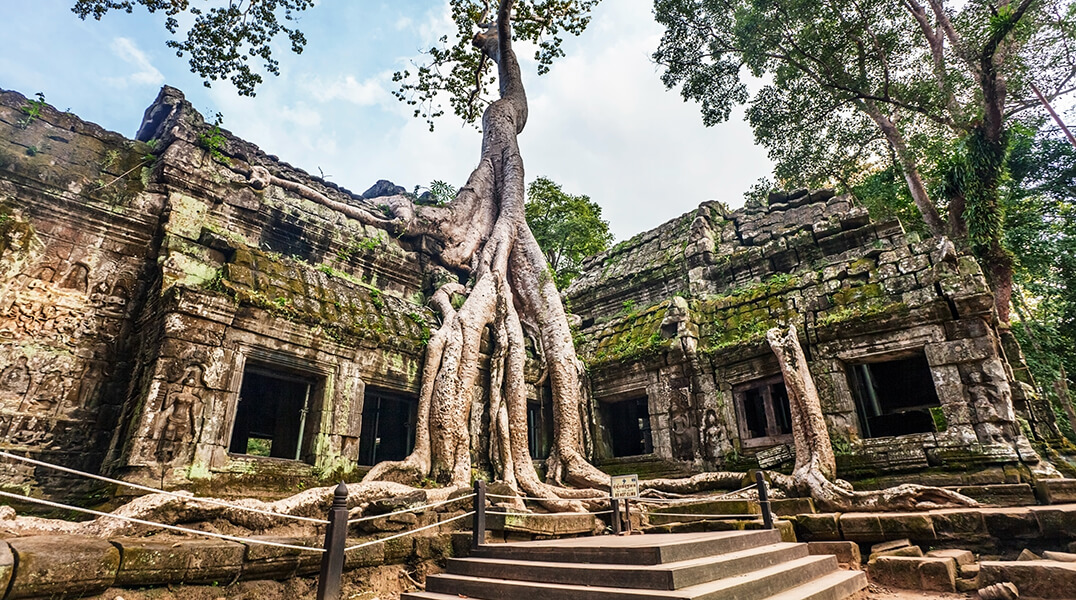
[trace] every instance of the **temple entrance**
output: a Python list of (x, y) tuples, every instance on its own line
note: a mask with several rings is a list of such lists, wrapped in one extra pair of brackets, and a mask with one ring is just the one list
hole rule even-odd
[(299, 460), (302, 456), (304, 438), (307, 430), (307, 418), (314, 378), (288, 374), (265, 366), (247, 364), (244, 373), (228, 452), (233, 454)]
[(848, 370), (850, 383), (856, 403), (863, 438), (935, 432), (935, 423), (930, 409), (941, 407), (925, 355), (920, 354), (891, 360), (850, 365)]
[(600, 402), (601, 417), (608, 435), (613, 457), (623, 457), (649, 454), (653, 452), (653, 447), (647, 397), (643, 396), (612, 402)]
[(532, 459), (539, 460), (548, 458), (551, 449), (553, 437), (553, 418), (552, 393), (550, 387), (546, 386), (538, 389), (538, 400), (528, 400), (527, 407), (528, 439), (529, 451)]
[(383, 461), (390, 460), (394, 461), (404, 459), (414, 449), (414, 437), (418, 400), (367, 386), (365, 395), (360, 438), (359, 464), (371, 466)]

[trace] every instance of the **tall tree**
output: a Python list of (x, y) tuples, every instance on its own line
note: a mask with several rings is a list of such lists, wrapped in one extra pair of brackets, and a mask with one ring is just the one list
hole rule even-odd
[[(442, 325), (429, 339), (422, 375), (414, 452), (403, 461), (379, 463), (364, 479), (416, 483), (428, 477), (448, 486), (470, 485), (474, 451), (468, 426), (474, 390), (480, 376), (480, 345), (488, 330), (493, 347), (489, 368), (488, 404), (491, 432), (489, 453), (496, 476), (527, 495), (543, 498), (550, 509), (580, 508), (580, 499), (596, 497), (594, 488), (607, 485), (607, 477), (586, 461), (583, 451), (581, 364), (576, 355), (564, 308), (543, 252), (526, 222), (524, 170), (517, 139), (528, 121), (528, 105), (513, 41), (521, 39), (536, 43), (540, 70), (560, 54), (560, 31), (581, 32), (598, 0), (500, 0), (496, 3), (468, 0), (449, 0), (458, 33), (454, 45), (429, 49), (430, 63), (415, 74), (399, 73), (400, 98), (417, 106), (417, 114), (431, 120), (443, 112), (435, 104), (446, 95), (460, 116), (474, 118), (474, 107), (481, 107), (482, 145), (478, 165), (452, 201), (441, 205), (418, 204), (408, 194), (378, 198), (378, 207), (345, 205), (313, 193), (304, 197), (329, 205), (351, 217), (392, 231), (402, 237), (424, 237), (443, 247), (437, 259), (467, 285), (454, 281), (445, 284), (432, 295), (432, 305), (442, 313)], [(541, 352), (554, 403), (554, 442), (547, 464), (546, 483), (539, 478), (528, 450), (526, 392), (524, 368), (528, 335)], [(250, 33), (227, 29), (235, 23), (216, 19), (208, 32), (199, 35), (196, 44), (211, 46), (220, 35), (232, 41)], [(234, 67), (229, 54), (207, 52), (210, 77)], [(150, 9), (187, 10), (187, 3), (136, 0)], [(289, 184), (256, 166), (255, 179), (263, 185)], [(130, 9), (133, 2), (79, 0), (81, 4)], [(278, 4), (270, 0), (249, 0), (247, 6), (269, 10)], [(495, 97), (485, 96), (493, 83), (497, 84)], [(454, 296), (463, 296), (462, 304), (452, 302)]]
[[(1008, 321), (1013, 267), (1011, 255), (1004, 246), (1000, 196), (1009, 120), (1017, 113), (1040, 106), (1030, 85), (1036, 81), (1050, 99), (1072, 91), (1076, 65), (1076, 10), (1070, 0), (969, 1), (956, 10), (941, 0), (821, 0), (655, 0), (655, 15), (667, 29), (654, 58), (665, 67), (663, 79), (668, 87), (680, 87), (684, 98), (699, 101), (707, 125), (727, 119), (733, 106), (750, 102), (747, 114), (758, 139), (771, 151), (780, 178), (810, 182), (849, 182), (855, 174), (893, 164), (903, 176), (908, 192), (931, 234), (949, 234), (964, 242), (984, 261), (995, 295), (999, 316)], [(752, 98), (743, 75), (745, 70), (765, 82)], [(930, 175), (947, 181), (942, 194), (930, 194)], [(947, 169), (937, 169), (940, 147), (948, 154)]]
[(601, 218), (601, 207), (585, 195), (572, 195), (564, 192), (560, 185), (543, 176), (530, 183), (527, 191), (526, 220), (544, 254), (559, 288), (564, 290), (579, 273), (583, 259), (603, 251), (608, 248), (613, 239), (608, 222)]

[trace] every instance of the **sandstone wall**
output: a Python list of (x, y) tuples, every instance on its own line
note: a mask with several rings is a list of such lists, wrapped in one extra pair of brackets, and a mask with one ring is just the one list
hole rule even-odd
[[(820, 391), (831, 436), (836, 440), (840, 474), (855, 478), (936, 468), (958, 471), (1008, 463), (1038, 462), (1017, 419), (1016, 408), (1037, 434), (1051, 435), (1053, 418), (1028, 388), (1017, 383), (1002, 346), (989, 288), (977, 263), (946, 243), (905, 233), (898, 222), (875, 223), (849, 197), (834, 197), (832, 192), (800, 190), (731, 212), (715, 201), (588, 260), (585, 273), (566, 291), (571, 307), (582, 319), (578, 349), (591, 368), (596, 404), (640, 394), (647, 396), (656, 457), (702, 466), (758, 466), (741, 436), (743, 416), (733, 393), (738, 387), (779, 373), (764, 337), (769, 327), (796, 325)], [(925, 356), (944, 418), (931, 433), (865, 439), (848, 379), (854, 365), (910, 355)]]
[[(276, 186), (257, 192), (246, 181), (251, 164), (266, 167), (276, 176), (305, 185), (344, 203), (371, 201), (309, 175), (206, 123), (177, 90), (166, 88), (147, 113), (136, 142), (7, 91), (0, 98), (0, 447), (91, 472), (104, 471), (156, 483), (206, 478), (279, 488), (355, 470), (366, 386), (404, 394), (417, 393), (418, 373), (433, 316), (424, 306), (427, 257), (382, 230), (361, 225)], [(267, 369), (301, 376), (312, 382), (306, 433), (297, 462), (227, 453), (245, 367), (255, 363)], [(87, 498), (87, 483), (51, 471), (0, 461), (5, 486), (28, 492)]]

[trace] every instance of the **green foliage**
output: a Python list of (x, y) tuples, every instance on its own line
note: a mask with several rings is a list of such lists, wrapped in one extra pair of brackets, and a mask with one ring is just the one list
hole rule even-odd
[[(278, 61), (273, 58), (274, 39), (281, 34), (287, 38), (294, 53), (302, 53), (306, 43), (304, 33), (289, 24), (298, 20), (298, 14), (315, 5), (315, 0), (232, 0), (221, 6), (203, 9), (186, 0), (77, 0), (72, 11), (82, 19), (89, 17), (99, 20), (112, 9), (130, 13), (139, 5), (151, 13), (162, 12), (165, 16), (164, 26), (172, 38), (165, 42), (179, 56), (189, 55), (190, 70), (202, 77), (207, 88), (213, 80), (230, 80), (241, 95), (253, 96), (257, 85), (264, 79), (252, 66), (250, 60), (261, 60), (264, 71), (275, 75), (279, 74)], [(182, 40), (175, 38), (182, 22), (188, 22), (192, 16), (193, 21)]]
[[(455, 36), (443, 35), (436, 45), (424, 50), (429, 62), (393, 74), (393, 80), (400, 88), (392, 93), (402, 102), (414, 108), (414, 116), (424, 118), (433, 131), (435, 119), (446, 114), (440, 100), (446, 96), (453, 112), (470, 124), (476, 122), (497, 91), (497, 79), (493, 65), (471, 46), (474, 36), (496, 20), (497, 3), (486, 0), (449, 0), (451, 16), (456, 27)], [(554, 61), (564, 55), (562, 47), (564, 33), (579, 36), (589, 24), (591, 12), (600, 0), (517, 0), (512, 18), (514, 40), (531, 42), (537, 46), (534, 57), (539, 75), (546, 73)]]
[(433, 205), (438, 206), (447, 204), (454, 200), (459, 190), (454, 186), (442, 180), (434, 180), (422, 194), (418, 193), (424, 189), (419, 186), (415, 186), (414, 196), (416, 204), (425, 205)]
[(36, 120), (39, 118), (41, 111), (46, 104), (44, 93), (38, 91), (35, 95), (37, 99), (28, 99), (26, 104), (20, 107), (25, 116), (17, 121), (16, 125), (18, 128), (25, 129)]
[(199, 133), (198, 145), (209, 152), (212, 159), (223, 164), (227, 165), (231, 162), (230, 157), (223, 154), (222, 150), (227, 140), (220, 126), (223, 122), (223, 117), (221, 113), (217, 112), (211, 125), (209, 128)]
[[(934, 202), (941, 211), (953, 197), (945, 195), (944, 149), (964, 145), (962, 164), (972, 179), (959, 188), (968, 194), (967, 224), (975, 245), (989, 248), (990, 258), (1005, 262), (1000, 246), (1002, 216), (997, 194), (1002, 186), (1007, 111), (1037, 107), (1030, 85), (1034, 80), (1044, 90), (1066, 91), (1076, 60), (1076, 30), (1070, 18), (1076, 14), (1071, 0), (1025, 0), (997, 5), (979, 0), (946, 6), (943, 0), (926, 4), (920, 2), (813, 0), (656, 0), (655, 17), (667, 29), (653, 58), (664, 67), (663, 82), (670, 88), (679, 88), (684, 99), (698, 101), (706, 126), (727, 120), (736, 106), (743, 105), (758, 142), (765, 146), (775, 163), (776, 184), (783, 188), (833, 186), (854, 192), (876, 214), (898, 216), (909, 229), (921, 229), (907, 190), (896, 192), (906, 174), (933, 177)], [(764, 82), (752, 96), (748, 88), (744, 70)], [(933, 55), (930, 35), (934, 37), (939, 54)], [(1004, 90), (992, 85), (1004, 80)]]
[(553, 279), (560, 289), (565, 288), (579, 273), (583, 259), (607, 249), (613, 238), (606, 221), (601, 218), (601, 207), (585, 195), (573, 195), (565, 193), (559, 185), (544, 177), (536, 180), (529, 185), (526, 206), (526, 219), (553, 272)]
[[(1014, 127), (1011, 132), (1007, 165), (1009, 175), (1003, 198), (1005, 225), (1005, 243), (1015, 256), (1013, 303), (1017, 317), (1012, 331), (1020, 342), (1030, 369), (1041, 391), (1056, 405), (1062, 381), (1069, 380), (1076, 371), (1076, 355), (1071, 351), (1076, 345), (1076, 150), (1059, 133), (1033, 123)], [(1063, 411), (1057, 410), (1064, 431), (1067, 420)]]

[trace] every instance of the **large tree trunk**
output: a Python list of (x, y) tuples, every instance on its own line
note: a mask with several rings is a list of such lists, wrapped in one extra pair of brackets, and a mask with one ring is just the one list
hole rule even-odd
[[(474, 44), (498, 66), (501, 99), (489, 105), (483, 117), (483, 139), (480, 163), (455, 201), (444, 207), (421, 207), (399, 198), (388, 202), (396, 217), (389, 221), (405, 235), (428, 235), (440, 241), (446, 247), (441, 259), (448, 266), (471, 276), (464, 303), (458, 311), (452, 309), (447, 295), (463, 291), (457, 287), (440, 291), (434, 302), (443, 315), (443, 324), (431, 338), (424, 369), (415, 452), (402, 462), (378, 464), (364, 480), (388, 479), (410, 483), (427, 476), (444, 485), (461, 486), (471, 483), (472, 451), (469, 427), (473, 393), (479, 378), (480, 342), (489, 329), (494, 349), (491, 358), (489, 396), (491, 440), (490, 457), (496, 476), (528, 495), (547, 499), (545, 505), (553, 510), (578, 508), (580, 503), (569, 500), (601, 495), (594, 489), (567, 489), (559, 483), (589, 488), (607, 486), (607, 477), (584, 460), (581, 447), (580, 384), (581, 365), (576, 357), (566, 316), (545, 258), (524, 220), (524, 172), (517, 139), (527, 120), (528, 106), (511, 40), (510, 20), (513, 1), (501, 0), (495, 26), (475, 37)], [(538, 478), (527, 445), (526, 389), (523, 377), (526, 335), (533, 336), (545, 361), (554, 401), (554, 445), (549, 464), (549, 486)]]
[(775, 473), (770, 474), (771, 482), (789, 494), (811, 496), (822, 510), (841, 511), (864, 510), (905, 510), (930, 507), (976, 505), (975, 501), (960, 494), (939, 488), (915, 485), (903, 485), (879, 491), (855, 492), (847, 482), (835, 480), (836, 463), (816, 388), (794, 325), (786, 331), (776, 328), (769, 330), (766, 337), (780, 365), (789, 400), (796, 457), (794, 470), (790, 477)]

